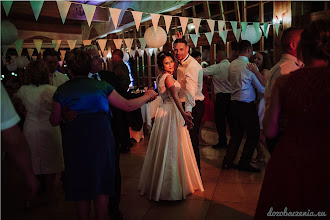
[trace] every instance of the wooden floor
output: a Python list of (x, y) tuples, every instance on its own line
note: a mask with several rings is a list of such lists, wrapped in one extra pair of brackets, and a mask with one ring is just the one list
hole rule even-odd
[[(196, 192), (183, 201), (171, 202), (164, 201), (156, 202), (149, 201), (146, 197), (140, 196), (137, 187), (139, 178), (148, 144), (149, 137), (146, 137), (138, 143), (134, 142), (131, 152), (127, 154), (121, 154), (120, 162), (122, 178), (121, 210), (125, 220), (137, 219), (150, 220), (186, 220), (219, 220), (217, 219), (244, 220), (253, 219), (260, 190), (264, 175), (265, 166), (270, 156), (267, 151), (265, 162), (260, 162), (254, 166), (261, 168), (262, 172), (257, 174), (234, 170), (221, 171), (221, 167), (222, 161), (225, 154), (225, 149), (212, 149), (211, 145), (217, 142), (217, 136), (214, 124), (210, 122), (206, 123), (202, 131), (202, 136), (210, 145), (206, 146), (200, 146), (201, 158), (201, 170), (205, 192)], [(66, 220), (76, 220), (74, 204), (64, 200), (64, 191), (63, 193), (61, 182), (57, 179), (57, 186), (56, 203), (48, 206), (40, 204), (40, 199), (36, 198), (32, 205), (32, 209), (27, 211), (22, 208), (24, 203), (22, 194), (23, 186), (23, 179), (9, 158), (2, 162), (2, 182), (1, 205), (1, 219), (6, 220), (53, 220), (57, 219)], [(236, 160), (238, 160), (245, 140), (243, 140), (241, 147)], [(95, 219), (93, 208), (91, 219)]]

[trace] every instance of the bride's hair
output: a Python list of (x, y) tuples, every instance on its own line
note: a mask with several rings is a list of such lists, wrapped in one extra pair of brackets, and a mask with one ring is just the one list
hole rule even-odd
[(175, 61), (175, 58), (173, 54), (167, 51), (163, 51), (159, 53), (158, 52), (157, 59), (157, 64), (160, 70), (164, 70), (164, 66), (163, 62), (166, 57), (170, 57), (174, 60), (172, 61)]

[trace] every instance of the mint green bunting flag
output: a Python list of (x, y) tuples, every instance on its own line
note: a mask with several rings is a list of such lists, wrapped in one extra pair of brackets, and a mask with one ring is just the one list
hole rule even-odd
[(245, 35), (245, 33), (247, 26), (247, 22), (241, 22), (241, 27), (242, 35)]
[(220, 35), (225, 45), (226, 43), (226, 42), (228, 31), (226, 30), (227, 31), (222, 31)]
[(23, 43), (24, 39), (17, 39), (15, 42), (17, 53), (19, 54), (20, 51)]
[(34, 13), (36, 21), (37, 21), (41, 10), (43, 5), (44, 1), (30, 1), (30, 3)]
[(190, 34), (190, 36), (195, 47), (197, 47), (197, 46), (198, 36), (199, 38), (198, 34)]
[(253, 22), (253, 24), (257, 35), (259, 33), (259, 29), (258, 31), (260, 25), (259, 22)]
[(8, 15), (12, 5), (13, 1), (2, 1), (2, 4), (4, 8), (6, 15), (7, 17)]
[(275, 30), (276, 32), (277, 37), (278, 35), (279, 27), (279, 23), (274, 23)]
[(237, 21), (230, 21), (234, 35), (236, 36), (237, 30)]
[(211, 32), (206, 32), (205, 35), (210, 45), (211, 45), (213, 36), (213, 33)]
[(264, 23), (262, 27), (261, 25), (262, 31), (263, 29), (264, 35), (267, 39), (268, 38), (269, 28), (269, 23)]

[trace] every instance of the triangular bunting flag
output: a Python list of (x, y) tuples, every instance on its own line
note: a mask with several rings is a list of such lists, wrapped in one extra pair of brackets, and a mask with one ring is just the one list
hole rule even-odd
[(136, 25), (136, 30), (139, 31), (139, 28), (143, 12), (135, 11), (131, 11), (132, 14)]
[(123, 39), (113, 39), (114, 43), (116, 47), (116, 49), (121, 49), (121, 46)]
[(2, 46), (2, 52), (3, 56), (6, 56), (8, 48), (8, 46)]
[(148, 55), (152, 56), (153, 54), (153, 50), (154, 52), (153, 48), (148, 48)]
[(237, 21), (230, 21), (234, 35), (235, 36), (236, 36), (237, 28)]
[(68, 12), (71, 5), (71, 2), (67, 1), (61, 1), (57, 0), (56, 2), (57, 2), (58, 7), (62, 21), (62, 22), (64, 25)]
[(93, 18), (94, 17), (95, 9), (96, 11), (96, 6), (94, 5), (82, 4), (84, 10), (88, 25), (90, 26)]
[(242, 32), (241, 30), (243, 37), (245, 34), (247, 26), (247, 22), (241, 22), (241, 28)]
[(157, 32), (158, 23), (160, 18), (160, 14), (150, 14), (151, 16), (152, 22), (155, 32)]
[(137, 49), (137, 51), (140, 57), (142, 57), (144, 54), (144, 50), (140, 49)]
[(270, 27), (269, 23), (264, 23), (263, 26), (261, 26), (263, 33), (264, 31), (264, 35), (267, 39), (268, 38), (269, 28)]
[(182, 29), (182, 33), (184, 36), (185, 33), (188, 20), (188, 17), (179, 17)]
[(158, 49), (158, 48), (153, 48), (153, 51), (156, 56)]
[(190, 34), (190, 36), (195, 47), (197, 47), (198, 35), (199, 34)]
[(23, 48), (22, 48), (18, 51), (17, 52), (18, 56), (20, 57), (22, 53)]
[(131, 57), (135, 58), (136, 50), (132, 50), (130, 54), (131, 56)]
[(218, 26), (219, 34), (222, 32), (225, 25), (225, 21), (221, 20), (218, 20)]
[(41, 58), (43, 58), (43, 53), (45, 50), (46, 49), (41, 49), (40, 52)]
[(148, 57), (149, 55), (149, 48), (146, 48), (144, 51), (144, 52)]
[(208, 24), (210, 29), (212, 33), (213, 34), (214, 34), (215, 20), (209, 19), (207, 19)]
[(32, 56), (32, 60), (35, 61), (37, 60), (37, 56)]
[(225, 45), (226, 43), (226, 42), (228, 31), (226, 30), (227, 31), (222, 31), (220, 35)]
[(24, 39), (17, 39), (15, 42), (16, 50), (19, 55), (19, 53), (20, 52)]
[(129, 39), (124, 39), (126, 46), (127, 47), (129, 52), (131, 51), (132, 43), (133, 43), (133, 39), (131, 38), (127, 38)]
[(275, 30), (276, 32), (277, 37), (278, 36), (279, 28), (279, 23), (274, 23)]
[(57, 40), (57, 42), (55, 50), (56, 51), (58, 52), (60, 45), (62, 40)]
[(102, 53), (99, 49), (99, 51), (98, 51), (101, 58), (102, 54)]
[(241, 33), (241, 29), (237, 29), (235, 37), (237, 41), (238, 43), (240, 38)]
[(172, 35), (173, 42), (174, 41), (176, 40), (176, 36), (174, 35)]
[(104, 50), (102, 54), (103, 54), (103, 58), (107, 59), (108, 50)]
[(55, 49), (57, 44), (57, 40), (52, 40), (53, 48)]
[(107, 39), (98, 39), (97, 41), (102, 52), (103, 54), (107, 41)]
[(257, 35), (259, 34), (259, 24), (260, 26), (259, 22), (253, 22), (254, 27)]
[(67, 42), (69, 46), (70, 50), (73, 50), (75, 47), (77, 40), (67, 40)]
[(163, 46), (162, 46), (159, 48), (160, 52), (163, 51)]
[(115, 28), (116, 29), (117, 27), (119, 16), (122, 10), (122, 9), (113, 8), (109, 8), (110, 13), (111, 17), (112, 20)]
[(195, 27), (195, 30), (196, 36), (199, 32), (199, 28), (201, 20), (200, 18), (193, 18), (193, 23)]
[(35, 45), (39, 55), (41, 48), (43, 40), (39, 39), (35, 39), (33, 40)]
[(167, 34), (169, 31), (170, 26), (172, 21), (172, 16), (168, 15), (163, 15), (165, 21), (166, 29)]
[(35, 19), (38, 20), (39, 15), (43, 5), (44, 1), (30, 1), (30, 3), (34, 13)]
[(212, 41), (213, 33), (212, 32), (209, 32), (205, 33), (205, 35), (210, 45), (211, 45)]
[(30, 49), (27, 49), (29, 57), (32, 58), (32, 57), (34, 50), (33, 48), (28, 48)]
[(143, 49), (146, 47), (146, 43), (144, 38), (138, 38), (140, 42), (142, 50)]
[(89, 45), (91, 44), (92, 40), (83, 40), (83, 44), (84, 46)]
[(7, 17), (9, 13), (12, 5), (13, 1), (2, 1), (2, 4), (4, 8), (6, 15)]
[(65, 57), (66, 51), (66, 50), (60, 50), (61, 57), (60, 55), (60, 57), (63, 62)]

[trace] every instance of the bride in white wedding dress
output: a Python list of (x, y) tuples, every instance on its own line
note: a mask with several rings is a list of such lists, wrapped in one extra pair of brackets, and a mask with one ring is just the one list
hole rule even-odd
[(174, 56), (168, 52), (160, 52), (157, 56), (157, 63), (159, 67), (163, 72), (157, 79), (157, 83), (158, 91), (161, 96), (163, 102), (158, 108), (156, 113), (155, 120), (151, 134), (148, 147), (141, 174), (138, 187), (142, 195), (146, 194), (150, 200), (158, 201), (161, 200), (179, 200), (186, 199), (186, 196), (193, 193), (197, 190), (204, 191), (199, 171), (197, 165), (188, 130), (186, 129), (193, 126), (191, 116), (187, 115), (184, 111), (178, 95), (181, 88), (179, 83), (172, 77), (175, 69)]

